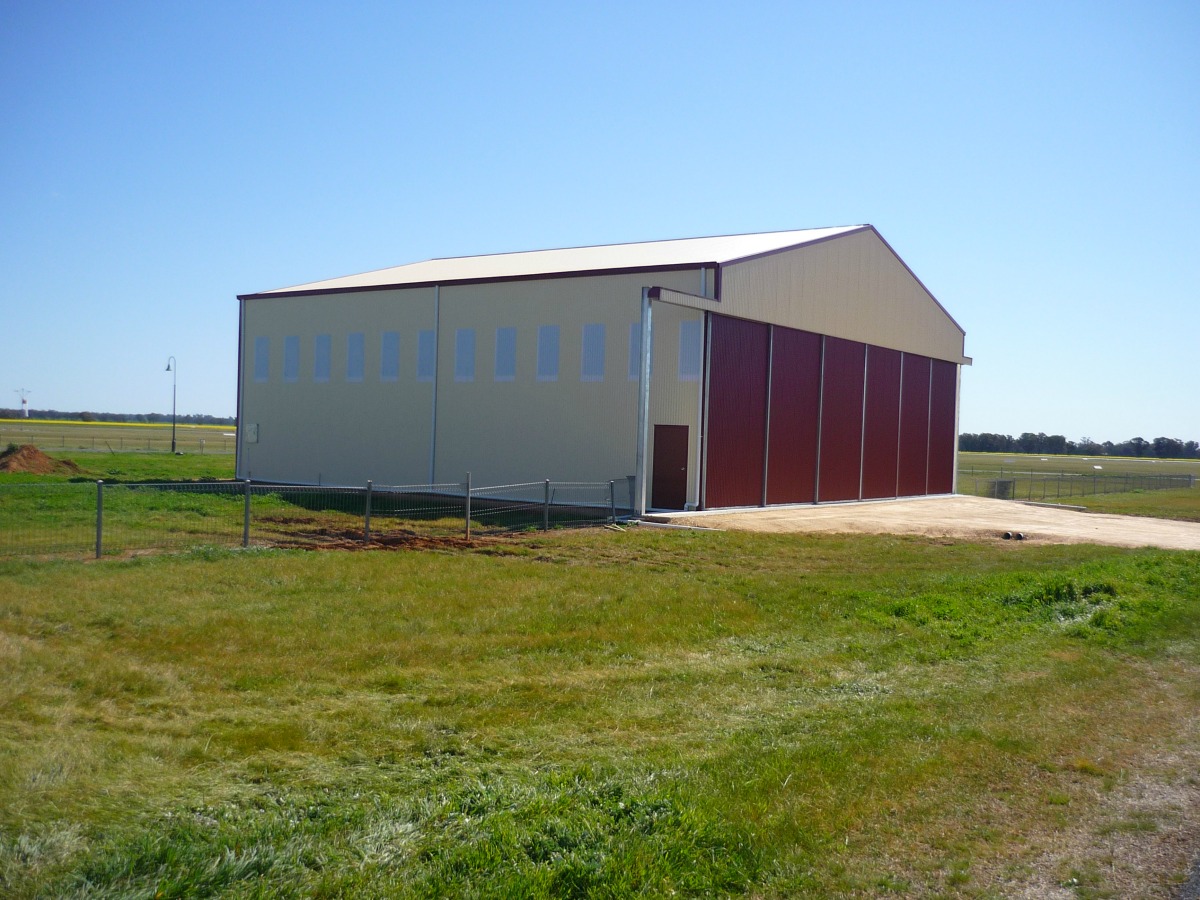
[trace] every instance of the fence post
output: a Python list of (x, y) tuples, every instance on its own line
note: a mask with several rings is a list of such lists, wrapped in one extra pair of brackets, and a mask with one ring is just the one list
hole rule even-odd
[(364, 525), (364, 543), (369, 543), (370, 539), (370, 531), (372, 504), (372, 480), (367, 480), (366, 487)]
[(468, 541), (471, 539), (471, 489), (472, 477), (470, 472), (467, 472), (465, 486), (465, 497), (464, 501), (465, 511), (465, 536)]
[(615, 481), (610, 480), (609, 484), (610, 490), (610, 523), (615, 524), (616, 520), (615, 491)]
[(96, 516), (95, 543), (95, 558), (100, 559), (102, 555), (103, 543), (103, 488), (104, 484), (103, 480), (96, 481), (97, 493)]
[(543, 519), (542, 530), (548, 532), (551, 489), (551, 483), (549, 479), (545, 479), (544, 484)]
[(244, 514), (242, 544), (243, 547), (248, 547), (250, 536), (251, 508), (251, 481), (247, 478), (244, 483)]

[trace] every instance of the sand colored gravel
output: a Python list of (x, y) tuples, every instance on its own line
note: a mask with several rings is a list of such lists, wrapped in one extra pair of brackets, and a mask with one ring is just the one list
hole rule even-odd
[(783, 533), (802, 532), (901, 534), (981, 540), (1003, 540), (1003, 533), (1023, 533), (1028, 541), (1047, 543), (1091, 543), (1130, 547), (1150, 546), (1168, 549), (1200, 550), (1200, 523), (1095, 513), (1001, 500), (962, 496), (952, 496), (814, 506), (810, 505), (654, 515), (646, 517), (651, 521), (734, 530)]

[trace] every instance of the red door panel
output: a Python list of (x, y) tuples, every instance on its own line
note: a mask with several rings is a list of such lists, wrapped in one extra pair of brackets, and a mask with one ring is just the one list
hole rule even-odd
[(711, 318), (711, 336), (705, 470), (705, 506), (711, 508), (758, 505), (762, 502), (763, 474), (766, 439), (765, 434), (769, 330), (767, 325), (713, 314)]
[(860, 491), (865, 344), (838, 338), (826, 336), (824, 341), (818, 500), (823, 501), (859, 499)]
[(897, 496), (897, 470), (900, 406), (901, 367), (902, 355), (899, 351), (870, 345), (868, 350), (862, 493), (863, 498), (888, 498)]
[(658, 509), (684, 509), (687, 497), (687, 470), (689, 443), (688, 426), (655, 424), (654, 431), (651, 507)]
[(777, 326), (773, 330), (771, 353), (771, 378), (768, 456), (767, 499), (768, 504), (807, 502), (815, 501), (816, 471), (819, 425), (821, 372), (821, 336), (816, 334)]
[(905, 353), (903, 356), (900, 425), (898, 496), (918, 496), (926, 493), (929, 437), (929, 396), (931, 360), (927, 357)]
[(955, 418), (957, 379), (957, 364), (933, 359), (930, 395), (930, 417), (928, 457), (929, 463), (927, 492), (931, 494), (950, 493), (953, 488), (954, 473), (956, 461), (954, 456), (955, 438)]

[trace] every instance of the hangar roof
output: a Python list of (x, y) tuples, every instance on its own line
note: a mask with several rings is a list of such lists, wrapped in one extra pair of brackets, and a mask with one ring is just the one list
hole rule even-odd
[(559, 274), (661, 269), (729, 263), (821, 241), (853, 232), (871, 229), (869, 224), (837, 227), (557, 249), (450, 258), (441, 258), (247, 295), (242, 298), (378, 289), (387, 287), (537, 277)]

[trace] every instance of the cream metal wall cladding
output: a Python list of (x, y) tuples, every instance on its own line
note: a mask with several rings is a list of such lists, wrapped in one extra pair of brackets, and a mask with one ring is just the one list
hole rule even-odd
[[(418, 381), (416, 370), (420, 332), (435, 329), (434, 288), (356, 294), (260, 299), (244, 303), (240, 423), (257, 426), (256, 442), (240, 438), (237, 476), (260, 480), (302, 483), (360, 484), (369, 479), (390, 485), (428, 482), (433, 382)], [(381, 378), (384, 332), (396, 332), (399, 339), (399, 367), (395, 382)], [(346, 379), (349, 334), (363, 334), (363, 375), (361, 383)], [(316, 342), (326, 334), (330, 351), (328, 381), (317, 381), (315, 375)], [(263, 383), (254, 379), (255, 344), (262, 337), (268, 342), (269, 375)], [(285, 346), (288, 337), (298, 338), (299, 357), (295, 381), (284, 381)]]
[[(647, 460), (654, 460), (654, 425), (688, 426), (687, 488), (686, 503), (694, 507), (699, 504), (701, 431), (700, 415), (703, 383), (703, 312), (659, 301), (652, 304), (653, 344), (649, 429), (647, 436)], [(647, 469), (647, 496), (653, 496), (654, 472), (651, 464)], [(694, 347), (686, 346), (695, 339)]]
[(970, 362), (964, 355), (964, 333), (872, 228), (828, 240), (731, 264), (722, 269), (721, 313), (915, 353), (962, 364)]
[[(381, 484), (459, 482), (470, 472), (475, 483), (494, 484), (542, 480), (622, 481), (635, 472), (638, 381), (631, 378), (631, 329), (638, 329), (642, 286), (649, 280), (696, 290), (704, 278), (698, 270), (457, 285), (310, 296), (258, 297), (245, 301), (241, 419), (257, 440), (242, 442), (238, 476), (279, 482), (360, 484), (369, 479)], [(654, 393), (655, 415), (674, 423), (683, 416), (698, 436), (699, 384), (689, 379), (681, 391), (671, 388), (678, 369), (678, 315), (663, 321), (671, 333), (655, 337), (656, 353), (667, 367)], [(539, 333), (546, 327), (554, 330), (557, 360), (553, 377), (538, 376)], [(382, 378), (384, 333), (395, 333), (399, 343), (398, 375), (391, 381)], [(362, 380), (352, 381), (347, 370), (350, 335), (361, 334), (364, 354)], [(497, 377), (497, 331), (510, 329), (513, 371)], [(584, 374), (582, 356), (585, 327), (599, 344), (600, 373)], [(434, 340), (436, 369), (427, 381), (418, 374), (422, 333)], [(324, 335), (330, 349), (328, 380), (316, 378), (315, 345)], [(285, 347), (289, 337), (299, 342), (298, 378), (285, 379)], [(270, 369), (264, 382), (254, 379), (255, 346), (266, 339)], [(468, 368), (461, 355), (468, 347), (473, 350)], [(698, 472), (698, 458), (692, 458), (689, 471)]]
[[(497, 484), (544, 479), (618, 481), (635, 472), (638, 382), (629, 378), (630, 329), (639, 322), (641, 289), (647, 279), (691, 286), (698, 282), (697, 272), (676, 271), (647, 274), (616, 275), (445, 286), (440, 289), (438, 400), (435, 475), (437, 481), (460, 480), (468, 470), (476, 483)], [(512, 381), (495, 381), (496, 329), (516, 328), (516, 371)], [(603, 326), (603, 376), (584, 378), (582, 356), (584, 326)], [(475, 377), (469, 381), (455, 377), (455, 334), (462, 329), (475, 330)], [(538, 375), (539, 330), (543, 328), (557, 329), (557, 368), (553, 378)]]

